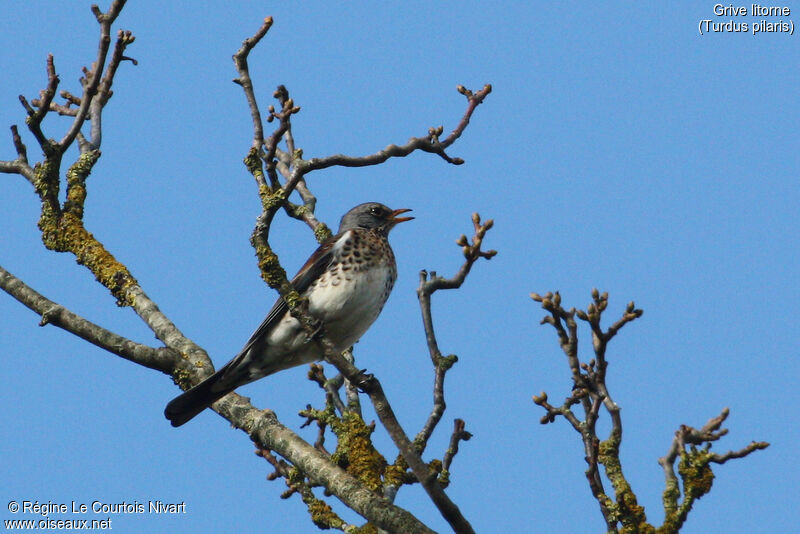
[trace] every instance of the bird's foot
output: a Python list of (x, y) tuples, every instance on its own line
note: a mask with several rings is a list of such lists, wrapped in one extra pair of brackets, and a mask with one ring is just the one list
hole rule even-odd
[(358, 388), (361, 392), (368, 393), (372, 388), (374, 384), (375, 378), (372, 373), (367, 373), (365, 369), (361, 369), (357, 375), (352, 382), (353, 385)]
[(323, 325), (322, 321), (314, 319), (312, 325), (314, 330), (307, 334), (306, 342), (311, 342), (317, 339), (322, 336), (323, 330)]

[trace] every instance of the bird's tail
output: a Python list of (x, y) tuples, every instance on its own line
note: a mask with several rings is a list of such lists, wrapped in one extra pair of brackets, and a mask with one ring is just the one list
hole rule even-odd
[(177, 427), (182, 425), (190, 420), (212, 404), (238, 387), (241, 383), (232, 382), (228, 380), (222, 380), (228, 366), (226, 365), (204, 381), (185, 392), (168, 403), (164, 412), (166, 418), (171, 422), (172, 426)]

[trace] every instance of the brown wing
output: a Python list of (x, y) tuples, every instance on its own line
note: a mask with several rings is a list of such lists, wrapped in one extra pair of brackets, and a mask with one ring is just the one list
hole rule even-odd
[[(303, 294), (318, 277), (328, 268), (333, 258), (332, 248), (343, 234), (339, 234), (330, 238), (320, 245), (291, 281), (292, 285), (298, 293)], [(282, 318), (289, 308), (283, 298), (279, 297), (265, 318), (238, 354), (226, 367), (230, 369), (236, 369), (238, 361), (256, 344), (264, 340), (270, 331)]]
[[(171, 401), (165, 409), (165, 415), (171, 422), (173, 426), (179, 426), (191, 419), (214, 402), (235, 389), (255, 379), (248, 370), (249, 364), (248, 358), (259, 357), (258, 350), (250, 355), (250, 349), (259, 344), (266, 343), (266, 338), (273, 327), (278, 324), (288, 310), (288, 307), (283, 299), (279, 298), (263, 321), (242, 349), (233, 359), (204, 381)], [(318, 248), (292, 280), (293, 287), (301, 294), (305, 292), (313, 282), (331, 263), (333, 256), (333, 248), (341, 234), (328, 240)]]

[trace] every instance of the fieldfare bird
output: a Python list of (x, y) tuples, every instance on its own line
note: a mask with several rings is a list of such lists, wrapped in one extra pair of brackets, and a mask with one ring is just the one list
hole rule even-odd
[[(343, 351), (359, 340), (379, 315), (393, 287), (397, 275), (394, 254), (388, 242), (388, 234), (395, 225), (414, 218), (397, 216), (412, 210), (402, 209), (393, 210), (379, 203), (371, 202), (355, 206), (342, 217), (337, 234), (320, 245), (292, 280), (293, 287), (308, 300), (308, 313), (323, 324), (326, 337), (337, 351)], [(309, 336), (298, 320), (291, 316), (283, 299), (279, 298), (263, 321), (242, 349), (233, 359), (207, 379), (174, 399), (166, 406), (165, 415), (175, 427), (185, 423), (225, 395), (239, 387), (281, 370), (323, 359), (324, 352), (320, 344)]]

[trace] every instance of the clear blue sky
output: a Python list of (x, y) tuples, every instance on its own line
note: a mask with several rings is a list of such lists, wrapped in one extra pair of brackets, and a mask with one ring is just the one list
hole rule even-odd
[[(117, 23), (138, 37), (128, 51), (140, 65), (122, 65), (104, 119), (103, 156), (90, 178), (86, 225), (133, 273), (166, 313), (220, 365), (236, 353), (273, 302), (274, 294), (261, 282), (248, 238), (260, 207), (252, 180), (241, 163), (252, 139), (248, 110), (230, 56), (268, 14), (276, 18), (272, 31), (251, 56), (251, 72), (264, 110), (277, 84), (285, 84), (302, 111), (294, 120), (294, 136), (307, 157), (339, 153), (361, 155), (426, 132), (430, 126), (454, 127), (466, 104), (454, 87), (493, 84), (493, 92), (450, 153), (467, 161), (458, 168), (424, 153), (366, 169), (334, 169), (309, 176), (320, 218), (332, 225), (354, 204), (375, 200), (413, 209), (417, 219), (392, 233), (400, 278), (382, 316), (357, 347), (358, 364), (379, 376), (408, 432), (416, 433), (429, 411), (432, 378), (415, 293), (420, 268), (452, 275), (462, 260), (453, 240), (470, 230), (473, 210), (497, 221), (485, 243), (500, 252), (491, 262), (478, 264), (462, 290), (435, 295), (434, 312), (442, 350), (460, 358), (447, 383), (448, 410), (426, 458), (445, 451), (453, 417), (463, 417), (474, 436), (457, 454), (449, 493), (479, 532), (602, 532), (602, 519), (583, 477), (585, 466), (579, 437), (563, 421), (543, 427), (530, 395), (545, 390), (557, 401), (570, 392), (567, 367), (551, 328), (537, 325), (543, 313), (527, 294), (560, 289), (567, 306), (586, 306), (592, 286), (611, 292), (610, 320), (632, 299), (646, 312), (610, 344), (610, 387), (624, 414), (624, 469), (654, 523), (660, 524), (663, 475), (657, 463), (681, 423), (699, 426), (728, 405), (730, 434), (713, 447), (721, 452), (759, 439), (772, 442), (770, 449), (717, 468), (713, 491), (695, 506), (683, 533), (785, 532), (796, 519), (799, 429), (791, 410), (799, 401), (800, 357), (795, 312), (800, 296), (798, 257), (800, 36), (783, 34), (698, 34), (698, 21), (713, 18), (713, 2), (640, 3), (422, 3), (203, 3), (139, 1), (128, 4)], [(0, 394), (1, 519), (13, 518), (5, 506), (10, 499), (61, 502), (186, 501), (183, 516), (114, 515), (114, 532), (315, 532), (299, 499), (280, 500), (283, 482), (266, 482), (268, 467), (246, 437), (210, 411), (177, 430), (162, 417), (163, 407), (178, 391), (168, 377), (121, 360), (50, 326), (6, 295), (0, 294), (0, 371), (6, 383)], [(44, 57), (53, 52), (63, 88), (78, 93), (79, 68), (95, 57), (97, 30), (87, 1), (9, 4), (0, 38), (0, 160), (14, 157), (7, 126), (25, 122), (17, 94), (35, 97), (45, 82)], [(37, 229), (38, 201), (29, 184), (19, 176), (0, 175), (0, 264), (47, 296), (114, 331), (149, 344), (153, 335), (68, 256), (44, 251)], [(274, 408), (283, 422), (298, 430), (297, 411), (323, 397), (297, 368), (241, 389), (257, 406)], [(280, 220), (273, 241), (288, 271), (295, 271), (315, 246), (304, 226)], [(418, 488), (403, 488), (397, 501), (439, 531), (447, 526)], [(67, 123), (52, 116), (44, 124), (49, 135), (60, 138)], [(390, 457), (396, 452), (383, 431), (376, 438)], [(792, 21), (799, 22), (800, 4), (790, 3)], [(39, 152), (27, 136), (31, 159)]]

